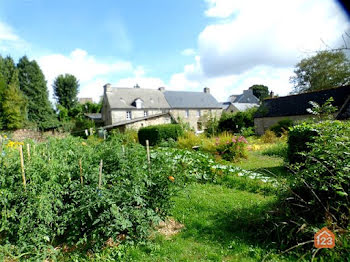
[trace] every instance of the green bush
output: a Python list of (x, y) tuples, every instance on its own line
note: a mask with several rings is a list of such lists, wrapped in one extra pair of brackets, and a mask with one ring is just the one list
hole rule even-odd
[(318, 135), (319, 135), (319, 131), (316, 124), (311, 124), (305, 122), (301, 124), (291, 128), (288, 134), (288, 142), (287, 158), (290, 164), (293, 164), (299, 162), (305, 162), (305, 157), (300, 153), (310, 151), (310, 147), (308, 143), (313, 142)]
[[(275, 238), (268, 241), (278, 241), (284, 249), (306, 241), (312, 239), (315, 233), (320, 229), (325, 226), (335, 233), (336, 237), (336, 241), (335, 248), (331, 250), (322, 250), (320, 254), (325, 261), (343, 261), (338, 259), (348, 252), (350, 240), (350, 203), (349, 199), (350, 185), (350, 122), (330, 121), (326, 121), (315, 124), (303, 124), (293, 127), (295, 131), (291, 131), (292, 135), (301, 134), (303, 135), (308, 134), (314, 135), (311, 142), (304, 140), (307, 146), (307, 150), (301, 153), (303, 161), (291, 166), (294, 175), (290, 178), (289, 187), (280, 197), (277, 208), (271, 212), (276, 215), (265, 219), (270, 222), (270, 226), (264, 225), (265, 228), (274, 228), (270, 232), (275, 232), (269, 235)], [(313, 247), (312, 243), (299, 248), (311, 251)]]
[(257, 110), (258, 109), (254, 107), (247, 110), (243, 112), (227, 113), (223, 113), (219, 121), (218, 128), (220, 132), (226, 131), (235, 133), (239, 133), (243, 127), (254, 127), (254, 116)]
[(138, 132), (138, 137), (139, 141), (142, 145), (146, 145), (146, 140), (149, 140), (149, 144), (152, 146), (156, 145), (165, 140), (165, 141), (171, 138), (171, 139), (175, 140), (179, 139), (177, 138), (182, 135), (183, 131), (180, 125), (176, 124), (164, 124), (162, 125), (149, 126), (147, 127), (141, 128)]
[(293, 121), (290, 119), (287, 118), (279, 121), (275, 124), (270, 127), (270, 130), (274, 132), (276, 135), (280, 137), (283, 133), (284, 131), (288, 131), (290, 127), (294, 126), (293, 125)]

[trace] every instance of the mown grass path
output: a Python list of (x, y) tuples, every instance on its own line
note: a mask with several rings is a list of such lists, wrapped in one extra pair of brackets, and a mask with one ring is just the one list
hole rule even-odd
[(140, 246), (130, 249), (126, 257), (128, 261), (263, 261), (292, 261), (277, 254), (275, 250), (263, 246), (255, 239), (254, 228), (254, 223), (267, 209), (275, 200), (275, 196), (266, 196), (228, 188), (222, 185), (204, 184), (191, 184), (179, 194), (181, 195), (174, 198), (175, 204), (173, 211), (173, 215), (176, 220), (184, 224), (186, 228), (180, 233), (167, 241), (163, 236), (157, 235), (152, 245), (142, 247)]

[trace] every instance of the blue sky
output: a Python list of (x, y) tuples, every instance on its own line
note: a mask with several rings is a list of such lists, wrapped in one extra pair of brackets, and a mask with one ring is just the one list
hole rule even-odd
[(309, 55), (314, 51), (325, 48), (324, 42), (331, 46), (339, 47), (342, 34), (349, 29), (349, 22), (339, 7), (331, 0), (288, 1), (283, 4), (276, 0), (259, 1), (255, 0), (240, 1), (218, 0), (179, 0), (175, 1), (149, 0), (90, 1), (66, 0), (56, 1), (34, 0), (0, 0), (0, 54), (4, 56), (9, 54), (16, 59), (25, 54), (38, 61), (44, 72), (50, 89), (53, 79), (60, 73), (73, 73), (80, 81), (80, 96), (98, 98), (102, 91), (102, 85), (108, 81), (114, 86), (132, 86), (138, 83), (141, 87), (154, 88), (161, 86), (175, 90), (201, 90), (205, 86), (210, 87), (214, 96), (223, 101), (232, 93), (238, 93), (254, 84), (265, 84), (281, 95), (287, 94), (292, 88), (288, 80), (293, 72), (293, 66), (302, 58)]

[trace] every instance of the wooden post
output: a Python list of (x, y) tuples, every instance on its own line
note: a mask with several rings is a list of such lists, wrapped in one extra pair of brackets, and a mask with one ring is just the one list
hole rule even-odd
[(82, 165), (82, 161), (83, 160), (79, 159), (80, 174), (80, 180), (82, 186), (83, 184), (83, 172)]
[(149, 140), (146, 140), (146, 144), (147, 156), (148, 163), (150, 164), (150, 153), (149, 144)]
[(19, 149), (20, 155), (20, 161), (22, 174), (22, 178), (23, 182), (24, 190), (26, 190), (26, 180), (25, 176), (24, 165), (23, 150), (22, 146), (21, 144)]
[(99, 180), (98, 187), (100, 190), (102, 183), (102, 170), (103, 166), (103, 162), (102, 158), (100, 162), (99, 173)]
[(27, 144), (27, 150), (28, 160), (32, 159), (31, 158), (30, 149), (30, 144)]

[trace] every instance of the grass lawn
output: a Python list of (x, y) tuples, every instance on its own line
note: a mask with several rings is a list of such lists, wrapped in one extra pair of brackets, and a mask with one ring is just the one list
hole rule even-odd
[(265, 257), (265, 261), (292, 261), (277, 254), (275, 250), (259, 245), (254, 235), (254, 222), (268, 207), (275, 200), (274, 196), (265, 196), (229, 188), (220, 185), (206, 184), (191, 184), (178, 196), (174, 198), (175, 204), (173, 211), (173, 217), (178, 221), (184, 224), (185, 228), (182, 232), (168, 240), (158, 234), (150, 245), (133, 247), (128, 252), (126, 258), (129, 261), (262, 261)]
[(283, 158), (275, 156), (270, 156), (264, 155), (259, 151), (248, 151), (248, 158), (241, 161), (235, 165), (243, 169), (259, 172), (264, 174), (268, 176), (286, 178), (290, 175), (290, 171), (284, 166), (284, 162)]

